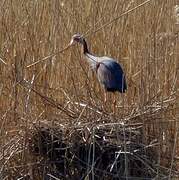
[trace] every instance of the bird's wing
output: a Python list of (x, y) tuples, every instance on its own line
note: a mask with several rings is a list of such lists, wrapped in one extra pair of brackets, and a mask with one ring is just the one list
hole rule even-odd
[(99, 64), (99, 66), (97, 71), (97, 75), (99, 80), (102, 84), (108, 88), (112, 87), (114, 84), (115, 78), (111, 68), (106, 64), (102, 62)]
[(105, 60), (101, 62), (100, 62), (98, 67), (97, 74), (99, 81), (103, 84), (106, 89), (115, 89), (123, 92), (126, 88), (125, 76), (124, 75), (123, 71), (121, 67), (116, 61), (112, 60)]

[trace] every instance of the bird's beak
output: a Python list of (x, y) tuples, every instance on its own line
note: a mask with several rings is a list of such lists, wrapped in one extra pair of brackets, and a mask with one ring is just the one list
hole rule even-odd
[(69, 44), (70, 46), (74, 44), (74, 40), (72, 38)]

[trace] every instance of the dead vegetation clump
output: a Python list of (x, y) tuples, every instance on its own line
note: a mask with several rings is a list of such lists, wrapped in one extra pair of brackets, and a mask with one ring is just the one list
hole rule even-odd
[[(46, 160), (47, 165), (55, 166), (55, 177), (63, 179), (83, 179), (87, 178), (102, 179), (126, 179), (126, 177), (139, 178), (150, 178), (155, 177), (157, 173), (157, 169), (154, 165), (155, 158), (151, 160), (151, 157), (157, 157), (153, 148), (152, 144), (148, 146), (142, 142), (142, 125), (126, 125), (118, 123), (120, 124), (107, 124), (96, 126), (92, 125), (91, 127), (76, 127), (71, 129), (69, 128), (67, 132), (63, 132), (64, 129), (48, 127), (43, 127), (37, 128), (32, 137), (30, 145), (32, 154), (35, 154), (43, 157), (43, 161)], [(44, 176), (48, 176), (51, 170), (47, 169)], [(54, 176), (54, 172), (50, 174)], [(43, 171), (39, 170), (38, 173)]]
[[(176, 137), (171, 138), (169, 143), (167, 136), (171, 136), (171, 132), (161, 129), (162, 138), (155, 136), (160, 132), (156, 132), (156, 128), (151, 126), (152, 121), (164, 120), (163, 118), (163, 114), (167, 114), (164, 117), (167, 118), (167, 116), (174, 107), (174, 100), (172, 96), (166, 100), (165, 105), (147, 108), (143, 111), (135, 111), (132, 115), (121, 118), (116, 117), (110, 114), (101, 115), (100, 121), (95, 122), (90, 122), (91, 117), (81, 116), (81, 121), (76, 121), (80, 119), (71, 117), (71, 122), (62, 125), (58, 119), (50, 121), (44, 119), (31, 125), (31, 127), (26, 134), (23, 134), (21, 139), (14, 138), (8, 145), (9, 149), (6, 149), (4, 156), (5, 156), (8, 162), (4, 167), (3, 176), (12, 178), (43, 179), (90, 179), (151, 179), (155, 178), (164, 179), (169, 179), (170, 176), (177, 176), (178, 170), (177, 171), (176, 156), (170, 153), (176, 149)], [(81, 124), (83, 118), (90, 118)], [(174, 161), (171, 168), (171, 158)], [(12, 153), (10, 157), (8, 158), (8, 153)], [(95, 111), (95, 109), (91, 107), (91, 111)], [(159, 160), (162, 165), (157, 164)], [(71, 111), (67, 107), (66, 111)], [(13, 168), (14, 160), (16, 164)], [(24, 154), (26, 158), (28, 159), (23, 159)], [(96, 111), (97, 115), (100, 111)], [(72, 120), (75, 123), (71, 124)]]

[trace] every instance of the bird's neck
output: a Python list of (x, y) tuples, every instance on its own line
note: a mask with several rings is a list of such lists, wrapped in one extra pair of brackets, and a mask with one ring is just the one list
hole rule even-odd
[(93, 54), (89, 52), (87, 44), (84, 38), (82, 45), (83, 43), (83, 52), (86, 58), (92, 67), (95, 68), (96, 66), (97, 61), (98, 63), (98, 57), (94, 56)]
[(83, 53), (85, 54), (89, 54), (88, 45), (87, 47), (87, 43), (84, 38), (82, 45), (83, 43)]

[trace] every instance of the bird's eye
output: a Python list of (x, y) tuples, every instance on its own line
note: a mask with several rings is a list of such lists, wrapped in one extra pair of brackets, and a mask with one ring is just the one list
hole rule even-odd
[(79, 37), (75, 37), (75, 41), (79, 42), (80, 40), (80, 38)]

